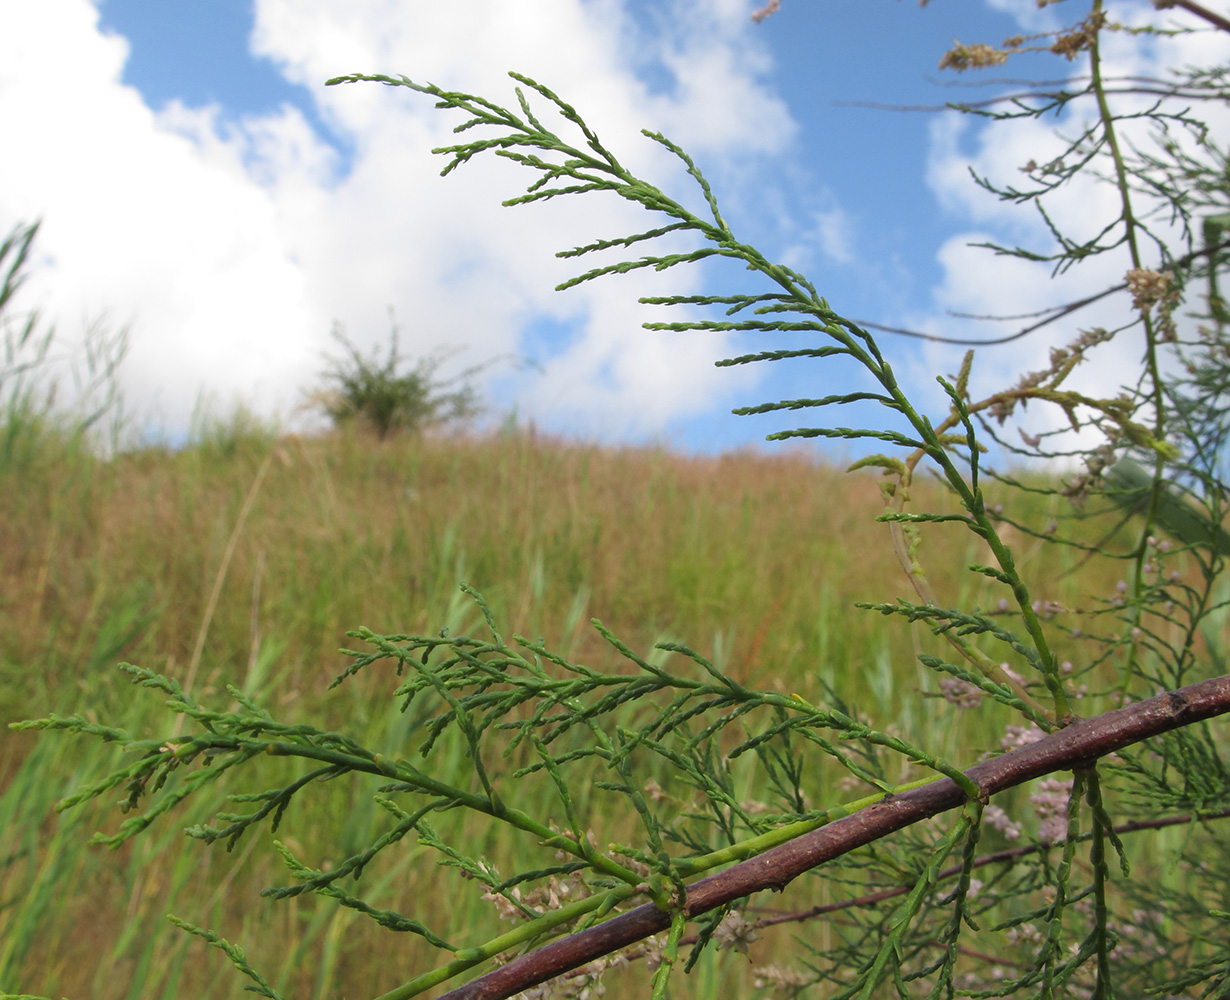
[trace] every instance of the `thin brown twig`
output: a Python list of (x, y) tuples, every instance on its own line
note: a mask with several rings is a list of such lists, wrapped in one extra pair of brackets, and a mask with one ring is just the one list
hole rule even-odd
[[(1072, 302), (1042, 310), (1034, 314), (1045, 316), (1041, 320), (1004, 337), (983, 339), (946, 337), (915, 330), (889, 326), (857, 319), (850, 320), (865, 328), (933, 342), (967, 346), (992, 346), (1012, 342), (1038, 330), (1114, 293), (1124, 290), (1129, 286), (1124, 282), (1087, 297)], [(1199, 258), (1210, 256), (1230, 248), (1230, 239), (1205, 248), (1191, 252), (1170, 262), (1170, 266), (1184, 268)], [(991, 320), (1008, 320), (1020, 317), (972, 316), (968, 314), (951, 313), (958, 317)]]
[(1230, 31), (1230, 20), (1224, 16), (1210, 10), (1193, 0), (1154, 0), (1154, 6), (1158, 9), (1165, 9), (1177, 6), (1206, 20), (1210, 23), (1223, 30)]
[[(898, 112), (940, 113), (948, 111), (982, 109), (1004, 104), (1018, 103), (1027, 99), (1073, 100), (1083, 96), (1087, 91), (1059, 91), (1055, 92), (1033, 90), (1006, 94), (978, 101), (953, 101), (942, 104), (893, 104), (864, 100), (832, 101), (834, 107), (864, 108)], [(1224, 98), (1224, 93), (1195, 87), (1153, 87), (1139, 86), (1119, 88), (1107, 88), (1105, 93), (1115, 96), (1144, 95), (1192, 100), (1219, 100)]]
[(863, 327), (897, 335), (926, 340), (933, 342), (967, 346), (992, 346), (1012, 342), (1038, 330), (1109, 295), (1127, 288), (1127, 284), (1123, 283), (1077, 301), (1055, 308), (1051, 315), (1012, 334), (998, 338), (964, 338), (946, 337), (908, 329), (888, 326), (856, 319), (851, 321)]
[[(1202, 5), (1191, 0), (1154, 0), (1154, 6), (1158, 9), (1166, 9), (1177, 6), (1206, 20), (1210, 23), (1224, 30), (1230, 31), (1230, 19), (1209, 10)], [(760, 8), (751, 15), (752, 20), (758, 23), (774, 13), (780, 8), (780, 0), (769, 0), (765, 7)]]

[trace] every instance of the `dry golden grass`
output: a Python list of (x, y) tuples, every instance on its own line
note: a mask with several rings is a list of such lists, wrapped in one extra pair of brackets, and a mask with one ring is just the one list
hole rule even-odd
[[(944, 753), (980, 743), (946, 703), (921, 714), (916, 691), (936, 685), (915, 663), (917, 649), (943, 650), (940, 641), (852, 605), (914, 595), (893, 554), (875, 475), (845, 473), (790, 449), (693, 458), (655, 449), (616, 449), (558, 442), (529, 434), (372, 440), (355, 434), (280, 439), (251, 433), (218, 436), (177, 453), (147, 449), (103, 463), (76, 452), (7, 472), (0, 530), (1, 709), (7, 720), (68, 710), (165, 729), (168, 724), (118, 680), (113, 664), (125, 659), (177, 676), (203, 697), (226, 683), (251, 684), (274, 712), (360, 733), (370, 742), (396, 738), (397, 716), (387, 709), (388, 676), (362, 676), (327, 700), (323, 689), (347, 662), (337, 651), (346, 630), (362, 624), (383, 632), (473, 628), (480, 616), (456, 588), (461, 579), (483, 592), (504, 632), (539, 637), (575, 660), (611, 662), (611, 650), (586, 623), (594, 615), (639, 652), (665, 637), (693, 645), (746, 684), (792, 690), (819, 701), (825, 683), (860, 705), (878, 725), (893, 727)], [(114, 855), (84, 847), (87, 830), (118, 822), (98, 811), (57, 823), (44, 810), (97, 763), (98, 749), (58, 738), (4, 732), (0, 791), (22, 792), (26, 811), (0, 816), (38, 829), (7, 833), (8, 896), (19, 901), (0, 913), (0, 940), (19, 931), (23, 945), (0, 953), (0, 986), (83, 997), (174, 996), (176, 982), (195, 996), (233, 995), (239, 985), (222, 958), (161, 923), (167, 908), (243, 941), (255, 963), (296, 997), (376, 994), (431, 959), (428, 950), (326, 905), (259, 902), (255, 890), (285, 880), (263, 846), (241, 845), (233, 856), (183, 839), (179, 829), (206, 816), (179, 817)], [(338, 791), (332, 813), (288, 818), (286, 836), (299, 839), (308, 860), (342, 856), (377, 822), (367, 792)], [(937, 592), (952, 604), (998, 600), (994, 585), (962, 568), (986, 557), (953, 527), (931, 531), (922, 554)], [(412, 907), (439, 890), (433, 862), (410, 845), (398, 865), (364, 878), (381, 905)], [(1062, 577), (1063, 558), (1016, 537), (1020, 561), (1044, 581), (1038, 596), (1077, 603), (1076, 577)], [(452, 908), (458, 926), (496, 925), (476, 894)], [(915, 488), (917, 508), (949, 503), (938, 486)], [(702, 996), (716, 969), (708, 964), (695, 985)], [(1038, 522), (1051, 514), (1037, 502), (1025, 515)], [(501, 857), (502, 834), (481, 848)], [(622, 820), (613, 815), (608, 835), (618, 838)]]

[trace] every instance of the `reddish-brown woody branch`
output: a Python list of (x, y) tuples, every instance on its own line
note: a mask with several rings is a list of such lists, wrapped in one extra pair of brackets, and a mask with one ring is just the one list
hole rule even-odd
[[(1230, 674), (1199, 683), (1089, 719), (1080, 719), (1032, 744), (970, 767), (965, 773), (988, 796), (1058, 770), (1072, 770), (1142, 740), (1230, 712)], [(930, 784), (890, 796), (858, 812), (688, 886), (685, 910), (691, 918), (764, 889), (780, 890), (808, 870), (908, 826), (964, 804), (965, 795), (952, 779), (943, 778)], [(671, 915), (648, 903), (600, 924), (534, 950), (481, 977), (442, 996), (439, 1000), (501, 1000), (667, 929)]]

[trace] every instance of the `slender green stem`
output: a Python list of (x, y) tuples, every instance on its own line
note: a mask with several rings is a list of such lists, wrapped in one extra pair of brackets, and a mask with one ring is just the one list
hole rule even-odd
[[(1095, 94), (1104, 137), (1113, 162), (1115, 181), (1121, 205), (1120, 218), (1133, 269), (1144, 267), (1140, 251), (1128, 171), (1121, 150), (1101, 71), (1100, 43), (1101, 27), (1095, 33), (1090, 53), (1091, 85)], [(1141, 307), (1141, 316), (1145, 337), (1144, 367), (1150, 383), (1149, 397), (1154, 413), (1154, 441), (1163, 442), (1166, 429), (1166, 409), (1164, 405), (1164, 389), (1159, 367), (1157, 333), (1150, 306)], [(1139, 598), (1144, 589), (1148, 539), (1154, 530), (1165, 468), (1165, 456), (1159, 447), (1154, 454), (1154, 481), (1134, 555), (1132, 596)], [(1137, 599), (1132, 606), (1132, 628), (1127, 662), (1123, 674), (1121, 696), (1125, 694), (1138, 657), (1136, 634), (1143, 617), (1143, 603)], [(1093, 0), (1093, 16), (1103, 14), (1103, 0)]]
[(643, 880), (637, 873), (546, 825), (493, 797), (465, 791), (433, 778), (403, 761), (391, 762), (379, 754), (367, 757), (313, 744), (296, 742), (266, 742), (230, 737), (210, 737), (203, 741), (210, 747), (235, 751), (262, 751), (273, 756), (289, 756), (323, 761), (346, 770), (393, 778), (428, 794), (448, 800), (464, 808), (489, 815), (538, 838), (544, 846), (566, 851), (584, 860), (597, 870), (633, 886), (640, 885)]

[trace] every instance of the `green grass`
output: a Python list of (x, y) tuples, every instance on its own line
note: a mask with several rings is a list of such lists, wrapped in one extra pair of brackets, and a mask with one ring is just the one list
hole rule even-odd
[[(796, 450), (689, 458), (662, 450), (598, 448), (512, 432), (483, 437), (401, 437), (379, 443), (359, 433), (284, 439), (243, 420), (205, 430), (179, 453), (152, 448), (101, 461), (53, 428), (25, 428), (0, 467), (0, 715), (5, 720), (76, 711), (135, 732), (167, 732), (172, 722), (157, 700), (126, 685), (114, 665), (124, 659), (173, 675), (204, 700), (234, 682), (280, 717), (304, 718), (398, 753), (417, 720), (389, 706), (390, 677), (365, 674), (326, 696), (326, 686), (348, 661), (337, 652), (350, 628), (419, 632), (475, 629), (480, 615), (457, 587), (464, 580), (484, 593), (504, 633), (541, 637), (573, 659), (611, 661), (610, 649), (587, 624), (595, 616), (643, 654), (659, 639), (681, 640), (709, 655), (741, 682), (823, 700), (826, 683), (871, 716), (871, 721), (961, 761), (969, 748), (994, 744), (1004, 712), (961, 713), (941, 700), (919, 701), (916, 691), (937, 689), (914, 658), (918, 649), (941, 651), (939, 640), (851, 606), (912, 593), (894, 557), (874, 475), (842, 473)], [(210, 819), (210, 802), (195, 802), (117, 852), (86, 845), (91, 831), (118, 826), (118, 810), (83, 809), (56, 816), (54, 801), (115, 763), (98, 744), (0, 731), (0, 990), (95, 998), (236, 996), (241, 982), (220, 955), (165, 923), (170, 911), (242, 944), (258, 970), (295, 998), (375, 995), (433, 961), (426, 947), (381, 930), (353, 912), (303, 898), (273, 904), (256, 894), (287, 879), (267, 839), (248, 838), (231, 853), (182, 837), (182, 828)], [(438, 915), (442, 892), (457, 936), (473, 943), (498, 924), (476, 886), (460, 896), (423, 847), (406, 840), (395, 862), (373, 866), (360, 884), (371, 903), (412, 913), (425, 899)], [(338, 783), (295, 802), (279, 835), (315, 867), (346, 857), (382, 820), (368, 789)], [(933, 531), (922, 551), (933, 583), (946, 600), (994, 604), (994, 585), (961, 569), (987, 557), (954, 530)], [(1077, 579), (1060, 557), (1019, 536), (1018, 559), (1047, 582), (1038, 596), (1078, 603)], [(690, 981), (698, 996), (713, 995), (715, 981), (750, 987), (750, 964), (740, 957), (707, 956)], [(511, 870), (516, 844), (455, 813), (437, 820)], [(632, 834), (627, 812), (595, 801), (605, 841)], [(791, 956), (790, 932), (779, 932), (754, 955), (760, 963)], [(549, 816), (553, 807), (548, 790), (527, 784), (520, 808)], [(1043, 523), (1053, 513), (1036, 500), (1025, 516)], [(945, 504), (938, 489), (917, 488), (921, 503)], [(638, 972), (609, 995), (637, 995)]]

